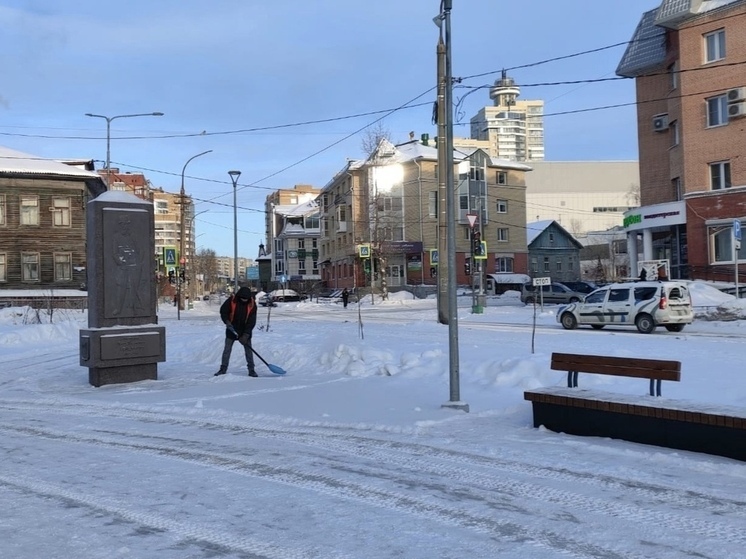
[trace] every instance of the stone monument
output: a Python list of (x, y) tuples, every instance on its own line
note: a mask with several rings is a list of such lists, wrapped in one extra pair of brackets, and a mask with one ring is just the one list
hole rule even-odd
[(157, 325), (155, 275), (152, 268), (155, 254), (153, 204), (125, 192), (107, 191), (89, 201), (87, 211), (87, 253), (88, 329), (80, 330), (80, 365), (89, 368), (89, 383), (97, 387), (107, 384), (134, 382), (145, 380), (157, 380), (157, 363), (165, 361), (165, 328)]

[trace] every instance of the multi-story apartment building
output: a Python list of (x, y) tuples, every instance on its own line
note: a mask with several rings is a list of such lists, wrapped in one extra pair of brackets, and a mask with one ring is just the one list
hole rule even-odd
[(746, 74), (743, 69), (746, 55), (746, 0), (663, 0), (657, 8), (644, 13), (617, 70), (617, 75), (636, 78), (641, 208), (626, 212), (625, 225), (628, 234), (631, 274), (637, 274), (636, 245), (641, 235), (644, 260), (668, 259), (671, 277), (734, 281), (737, 262), (746, 259), (746, 248), (734, 253), (734, 222), (746, 222), (746, 118)]
[(530, 163), (532, 170), (526, 177), (526, 195), (527, 221), (554, 220), (575, 237), (582, 237), (593, 231), (604, 231), (623, 225), (625, 212), (639, 206), (639, 164), (635, 161), (538, 161)]
[[(438, 183), (437, 150), (413, 140), (396, 146), (383, 139), (375, 151), (366, 161), (350, 161), (324, 188), (320, 197), (322, 278), (328, 287), (356, 287), (385, 280), (390, 288), (406, 284), (436, 284), (432, 272), (438, 264), (439, 223), (441, 216)], [(455, 171), (457, 242), (457, 281), (463, 285), (471, 282), (465, 266), (471, 259), (471, 216), (476, 215), (482, 238), (488, 244), (484, 272), (525, 272), (527, 268), (526, 249), (525, 174), (531, 168), (524, 164), (502, 160), (496, 163), (481, 149), (468, 152), (454, 151)]]
[(0, 289), (46, 290), (52, 296), (55, 290), (78, 289), (86, 285), (86, 205), (88, 200), (107, 189), (97, 174), (74, 163), (66, 164), (0, 147)]
[[(216, 261), (218, 278), (223, 281), (224, 281), (226, 286), (232, 285), (234, 276), (234, 264), (235, 260), (231, 257), (217, 256)], [(254, 265), (254, 260), (243, 257), (238, 257), (238, 278), (239, 284), (243, 283), (246, 279), (246, 269)]]
[(540, 100), (518, 100), (520, 89), (513, 80), (503, 72), (501, 79), (497, 80), (490, 90), (490, 97), (493, 101), (493, 105), (482, 108), (471, 120), (471, 138), (488, 142), (487, 154), (493, 158), (514, 161), (540, 161), (544, 159), (544, 128), (543, 124), (544, 102)]
[(319, 255), (319, 208), (316, 200), (310, 200), (306, 202), (294, 205), (273, 205), (272, 210), (273, 240), (272, 261), (273, 265), (272, 278), (276, 282), (287, 283), (306, 291), (320, 280)]
[(315, 200), (322, 190), (306, 184), (297, 184), (291, 189), (280, 189), (268, 195), (265, 201), (265, 227), (268, 251), (272, 261), (272, 281), (288, 283), (305, 290), (320, 280), (318, 243), (319, 231), (319, 210)]

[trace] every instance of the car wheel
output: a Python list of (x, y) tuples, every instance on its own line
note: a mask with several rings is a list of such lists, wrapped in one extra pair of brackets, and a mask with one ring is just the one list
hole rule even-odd
[(597, 324), (593, 324), (590, 326), (594, 329), (599, 330), (603, 329), (605, 325)]
[(635, 319), (635, 324), (639, 332), (646, 334), (653, 332), (656, 326), (654, 321), (651, 315), (647, 314), (641, 314)]
[(579, 302), (580, 299), (576, 297), (571, 297), (569, 300), (570, 303), (574, 303)]
[(561, 317), (561, 323), (564, 328), (570, 330), (577, 328), (577, 320), (573, 314), (569, 312), (565, 312)]
[(668, 331), (673, 332), (680, 332), (684, 329), (684, 324), (668, 324), (670, 325), (665, 325), (665, 327)]

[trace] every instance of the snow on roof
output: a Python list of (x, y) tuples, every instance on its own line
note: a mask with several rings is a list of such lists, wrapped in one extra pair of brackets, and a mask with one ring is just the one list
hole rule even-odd
[(149, 205), (154, 205), (151, 201), (142, 199), (129, 192), (113, 190), (104, 192), (95, 198), (95, 200), (101, 202), (101, 201), (110, 203), (114, 202), (134, 204), (135, 203)]
[(313, 212), (318, 211), (318, 203), (314, 200), (310, 200), (301, 204), (285, 205), (277, 205), (274, 209), (275, 214), (291, 217), (295, 216), (297, 217), (301, 217)]
[(58, 175), (58, 176), (77, 177), (87, 179), (100, 179), (99, 174), (62, 163), (56, 160), (48, 159), (28, 154), (0, 146), (0, 175), (19, 174)]
[(527, 231), (527, 245), (529, 245), (546, 229), (555, 221), (553, 220), (541, 220), (536, 222), (527, 223), (526, 227)]

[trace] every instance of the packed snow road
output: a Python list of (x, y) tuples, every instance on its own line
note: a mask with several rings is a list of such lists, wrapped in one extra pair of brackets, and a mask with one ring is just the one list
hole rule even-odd
[[(486, 309), (485, 315), (464, 316), (460, 329), (460, 390), (472, 413), (442, 409), (449, 396), (448, 328), (436, 323), (432, 302), (394, 302), (363, 310), (363, 333), (357, 321), (357, 309), (340, 305), (288, 304), (272, 309), (270, 329), (255, 330), (254, 345), (264, 357), (289, 371), (278, 377), (258, 365), (260, 379), (247, 378), (241, 352), (235, 349), (228, 374), (215, 378), (224, 336), (215, 305), (200, 305), (176, 318), (175, 308), (162, 308), (158, 319), (167, 331), (167, 362), (159, 364), (159, 380), (93, 388), (78, 361), (78, 330), (86, 321), (81, 315), (56, 324), (22, 324), (0, 313), (0, 347), (5, 365), (0, 371), (0, 495), (5, 513), (0, 518), (1, 556), (14, 559), (59, 558), (390, 558), (419, 559), (472, 557), (614, 559), (740, 558), (746, 548), (746, 464), (723, 458), (604, 439), (572, 437), (533, 428), (530, 405), (522, 399), (525, 388), (564, 383), (564, 374), (548, 370), (548, 355), (556, 350), (681, 359), (683, 382), (664, 384), (664, 396), (746, 406), (741, 341), (724, 336), (743, 334), (740, 323), (694, 324), (702, 336), (562, 329), (548, 312), (539, 316), (535, 352), (531, 351), (530, 308)], [(647, 382), (622, 382), (586, 375), (580, 385), (646, 396)], [(261, 310), (258, 325), (266, 324), (267, 315)]]

